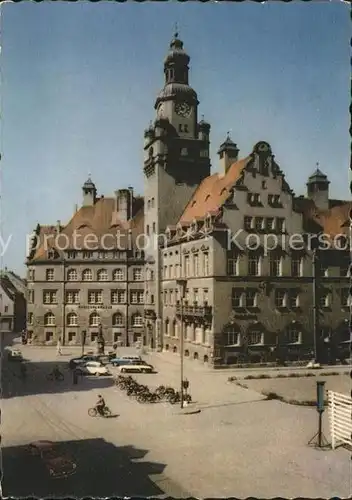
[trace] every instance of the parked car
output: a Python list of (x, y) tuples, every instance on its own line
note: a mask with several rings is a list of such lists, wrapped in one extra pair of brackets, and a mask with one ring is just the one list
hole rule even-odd
[(23, 356), (21, 351), (18, 349), (10, 349), (12, 350), (8, 350), (8, 360), (11, 361), (21, 361), (23, 360)]
[(109, 362), (114, 366), (122, 366), (126, 365), (133, 364), (134, 361), (129, 359), (118, 358), (114, 358)]
[(84, 355), (79, 357), (71, 359), (69, 362), (69, 368), (72, 369), (91, 361), (97, 361), (98, 356), (96, 355)]
[(143, 364), (127, 364), (127, 365), (119, 367), (119, 371), (122, 373), (153, 373), (154, 371), (153, 367), (151, 365)]
[(78, 365), (76, 369), (78, 373), (80, 373), (83, 375), (96, 375), (94, 376), (110, 375), (110, 373), (107, 367), (102, 363), (98, 361), (90, 361), (82, 365)]
[(31, 443), (28, 448), (29, 453), (33, 456), (37, 456), (41, 459), (52, 478), (64, 478), (71, 475), (76, 472), (77, 465), (73, 459), (58, 445), (50, 441), (46, 441), (42, 440)]

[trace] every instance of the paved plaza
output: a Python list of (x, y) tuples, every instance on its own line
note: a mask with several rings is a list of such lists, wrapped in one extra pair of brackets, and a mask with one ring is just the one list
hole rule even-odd
[[(192, 415), (180, 414), (177, 408), (167, 404), (143, 405), (132, 400), (114, 386), (112, 378), (92, 377), (82, 379), (74, 386), (67, 365), (69, 358), (79, 354), (79, 349), (66, 347), (63, 356), (57, 358), (55, 349), (20, 346), (28, 361), (28, 379), (24, 383), (17, 375), (19, 366), (3, 362), (2, 442), (4, 475), (3, 494), (7, 496), (107, 496), (240, 497), (348, 497), (351, 492), (351, 476), (350, 453), (341, 447), (335, 451), (310, 448), (307, 443), (317, 430), (317, 414), (314, 409), (297, 407), (276, 401), (267, 401), (257, 391), (245, 389), (226, 381), (232, 373), (227, 371), (215, 372), (200, 364), (185, 359), (185, 375), (189, 381), (194, 404), (202, 412)], [(78, 462), (77, 474), (66, 480), (46, 480), (42, 470), (36, 470), (25, 451), (25, 444), (38, 439), (62, 441)], [(179, 358), (170, 353), (154, 353), (143, 356), (156, 367), (157, 374), (135, 376), (151, 387), (161, 384), (179, 388)], [(95, 404), (97, 394), (103, 394), (115, 417), (106, 419), (88, 417), (87, 409)], [(45, 377), (57, 361), (66, 374), (63, 382), (48, 382)], [(28, 478), (18, 481), (18, 473), (25, 467), (30, 471)], [(324, 416), (324, 433), (329, 439), (327, 411)]]

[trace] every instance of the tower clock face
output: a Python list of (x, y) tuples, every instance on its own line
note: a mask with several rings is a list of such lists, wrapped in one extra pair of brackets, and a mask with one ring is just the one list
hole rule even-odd
[(191, 107), (188, 103), (184, 102), (180, 103), (176, 103), (175, 106), (175, 110), (176, 114), (180, 116), (185, 118), (189, 116), (191, 112)]

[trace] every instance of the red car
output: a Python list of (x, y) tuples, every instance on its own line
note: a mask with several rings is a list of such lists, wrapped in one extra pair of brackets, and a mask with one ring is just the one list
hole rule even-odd
[(29, 445), (29, 451), (31, 455), (40, 457), (52, 478), (64, 478), (75, 473), (77, 466), (73, 459), (60, 449), (59, 444), (42, 440), (34, 442)]

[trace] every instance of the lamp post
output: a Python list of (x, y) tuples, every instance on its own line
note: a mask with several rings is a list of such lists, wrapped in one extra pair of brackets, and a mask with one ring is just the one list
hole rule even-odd
[(314, 354), (315, 362), (318, 362), (317, 355), (317, 339), (319, 327), (319, 321), (318, 298), (317, 274), (317, 251), (318, 250), (314, 249), (312, 259), (312, 267), (313, 289), (313, 330), (314, 350)]
[(181, 307), (180, 311), (181, 323), (180, 354), (180, 384), (181, 392), (180, 390), (181, 398), (180, 405), (182, 409), (184, 405), (184, 379), (183, 381), (184, 374), (184, 335), (183, 318), (183, 314), (184, 298), (186, 286), (186, 280), (176, 280), (177, 284), (180, 288), (180, 303)]

